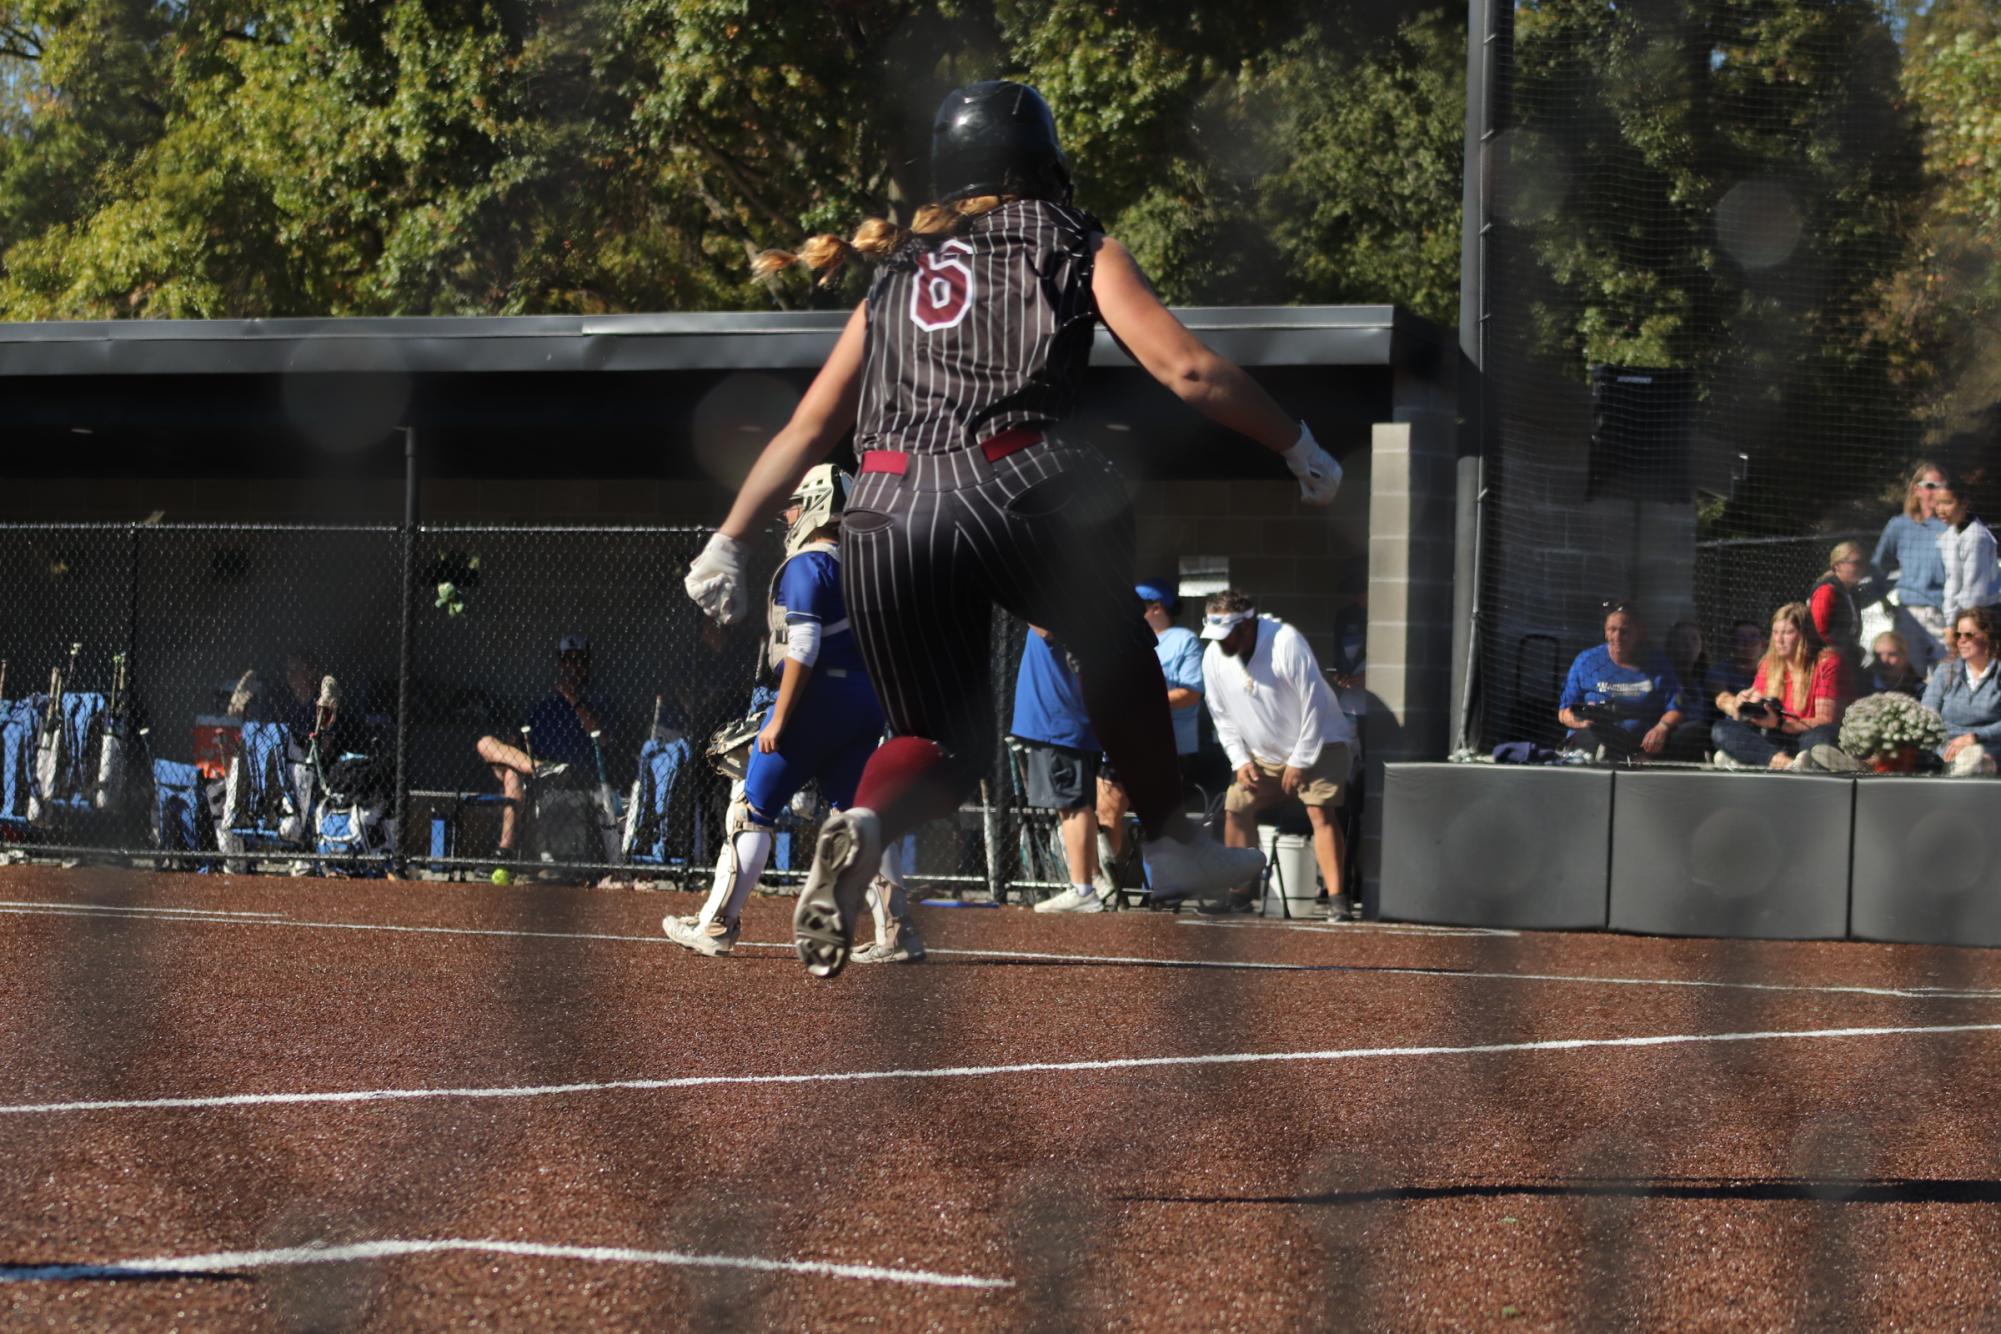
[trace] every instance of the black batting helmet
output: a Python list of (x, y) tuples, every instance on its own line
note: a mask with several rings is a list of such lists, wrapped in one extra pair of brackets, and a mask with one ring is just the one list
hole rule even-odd
[(1036, 89), (1009, 81), (985, 81), (954, 90), (943, 101), (934, 120), (932, 146), (933, 195), (942, 203), (978, 194), (1014, 194), (1067, 201), (1072, 184), (1059, 147), (1053, 113)]

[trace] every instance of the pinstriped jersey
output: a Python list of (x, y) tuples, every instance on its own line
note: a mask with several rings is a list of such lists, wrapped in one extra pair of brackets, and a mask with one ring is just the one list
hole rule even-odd
[(1056, 423), (1070, 415), (1082, 386), (1097, 317), (1091, 293), (1092, 240), (1102, 230), (1088, 214), (1053, 202), (1021, 199), (984, 214), (950, 239), (913, 238), (878, 268), (867, 298), (867, 337), (855, 447), (926, 454), (962, 449), (1011, 427)]

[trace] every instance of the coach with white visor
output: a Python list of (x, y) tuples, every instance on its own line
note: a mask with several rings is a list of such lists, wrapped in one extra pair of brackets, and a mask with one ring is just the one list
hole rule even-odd
[[(1258, 813), (1289, 798), (1304, 804), (1312, 831), (1316, 860), (1329, 900), (1330, 916), (1346, 915), (1342, 880), (1343, 840), (1336, 813), (1344, 802), (1355, 751), (1354, 725), (1342, 710), (1305, 636), (1276, 617), (1259, 615), (1250, 594), (1226, 589), (1207, 600), (1201, 636), (1207, 643), (1203, 660), (1204, 695), (1220, 742), (1235, 772), (1225, 800), (1224, 843), (1236, 847), (1255, 846)], [(1228, 906), (1245, 911), (1254, 905), (1254, 886), (1232, 890)]]

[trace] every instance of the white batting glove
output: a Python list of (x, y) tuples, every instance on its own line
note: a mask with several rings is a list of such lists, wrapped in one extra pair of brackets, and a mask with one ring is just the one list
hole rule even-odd
[(1341, 484), (1342, 470), (1338, 462), (1317, 443), (1309, 427), (1302, 420), (1298, 440), (1282, 456), (1287, 466), (1300, 483), (1302, 502), (1315, 506), (1330, 504)]
[(712, 535), (704, 549), (691, 563), (684, 585), (689, 596), (705, 613), (726, 625), (742, 620), (748, 610), (748, 594), (745, 586), (744, 561), (747, 549), (743, 543), (718, 531)]

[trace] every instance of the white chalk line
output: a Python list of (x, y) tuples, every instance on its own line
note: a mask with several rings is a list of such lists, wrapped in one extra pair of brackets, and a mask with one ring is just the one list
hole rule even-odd
[(1454, 1046), (1433, 1045), (1334, 1049), (1269, 1053), (1228, 1053), (865, 1071), (699, 1076), (583, 1082), (559, 1085), (394, 1089), (221, 1095), (0, 1105), (0, 1115), (62, 1114), (100, 1111), (190, 1109), (457, 1099), (531, 1098), (612, 1092), (651, 1091), (741, 1085), (803, 1085), (905, 1080), (977, 1078), (1026, 1074), (1090, 1073), (1122, 1070), (1283, 1063), (1321, 1063), (1365, 1059), (1483, 1055), (1791, 1040), (1815, 1040), (2001, 1032), (2001, 1023), (1879, 1027), (1560, 1039)]
[[(1876, 986), (1857, 984), (1766, 983), (1701, 979), (1539, 974), (1331, 962), (1309, 964), (1238, 960), (1212, 960), (941, 947), (927, 951), (938, 955), (1231, 971), (1308, 972), (1350, 972), (1373, 975), (1635, 987), (1660, 987), (1805, 994), (1855, 995), (1912, 1000), (1998, 1000), (2001, 990)], [(542, 931), (322, 921), (216, 910), (131, 908), (114, 905), (0, 902), (0, 915), (67, 915), (83, 913), (110, 918), (137, 918), (174, 922), (268, 926), (285, 928), (535, 939), (617, 942), (666, 945), (663, 935)], [(792, 942), (739, 941), (736, 948), (792, 951)], [(154, 912), (203, 913), (154, 919)], [(1346, 928), (1330, 928), (1323, 934), (1346, 934)]]
[(1332, 922), (1310, 919), (1272, 919), (1250, 916), (1237, 920), (1182, 916), (1177, 914), (1172, 920), (1178, 926), (1217, 929), (1279, 930), (1340, 935), (1411, 935), (1429, 937), (1519, 937), (1523, 932), (1513, 929), (1367, 921)]
[(0, 1267), (0, 1283), (30, 1281), (147, 1278), (302, 1265), (363, 1261), (452, 1252), (466, 1252), (594, 1262), (743, 1270), (890, 1282), (909, 1285), (973, 1289), (1000, 1289), (1014, 1286), (1011, 1280), (848, 1263), (490, 1240), (450, 1239), (387, 1239), (342, 1245), (315, 1243), (300, 1247), (152, 1258), (111, 1263)]
[(121, 913), (132, 912), (226, 918), (270, 919), (284, 917), (281, 913), (256, 911), (201, 908), (185, 908), (143, 904), (86, 904), (55, 901), (22, 901), (0, 900), (0, 908), (15, 909), (59, 909), (80, 913)]

